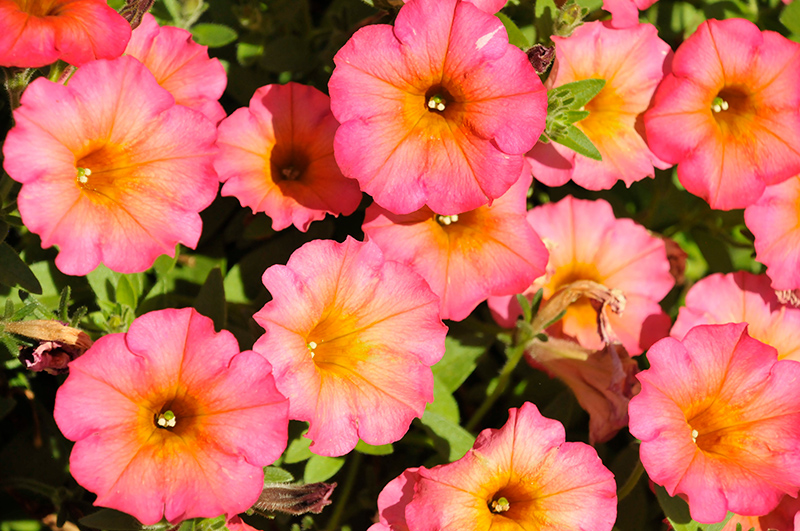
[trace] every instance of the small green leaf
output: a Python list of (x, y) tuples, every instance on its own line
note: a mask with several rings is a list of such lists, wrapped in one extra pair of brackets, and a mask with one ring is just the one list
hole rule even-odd
[(532, 315), (536, 315), (538, 313), (543, 297), (543, 289), (540, 288), (534, 295), (530, 303)]
[(520, 307), (522, 311), (522, 319), (527, 323), (531, 323), (533, 315), (532, 309), (530, 303), (527, 299), (523, 294), (517, 294), (516, 297), (517, 302)]
[(656, 485), (656, 495), (659, 503), (670, 523), (675, 531), (721, 531), (733, 515), (730, 511), (722, 522), (711, 524), (702, 524), (695, 521), (691, 518), (688, 505), (680, 496), (671, 497), (663, 487)]
[(138, 295), (133, 283), (129, 278), (128, 275), (121, 274), (118, 280), (116, 288), (116, 301), (134, 310), (137, 308), (138, 300)]
[(597, 79), (592, 78), (577, 81), (561, 85), (557, 88), (565, 92), (574, 99), (569, 106), (574, 109), (579, 109), (584, 106), (602, 90), (606, 83), (605, 79)]
[(207, 278), (195, 300), (194, 307), (198, 312), (212, 319), (217, 331), (224, 329), (226, 325), (227, 315), (227, 307), (225, 297), (224, 282), (220, 267), (216, 267), (210, 271)]
[(551, 137), (552, 140), (565, 146), (571, 149), (577, 153), (585, 156), (594, 160), (601, 161), (603, 157), (588, 137), (583, 132), (573, 125), (569, 125), (563, 134), (556, 137)]
[(300, 437), (292, 441), (289, 445), (284, 455), (284, 463), (289, 464), (298, 463), (308, 459), (313, 455), (309, 449), (309, 447), (312, 441), (309, 439), (304, 437)]
[(215, 48), (224, 46), (233, 42), (238, 38), (237, 32), (231, 28), (221, 24), (205, 23), (201, 23), (192, 27), (190, 30), (196, 42), (201, 45), (207, 46), (210, 48)]
[(793, 2), (785, 6), (779, 17), (780, 22), (793, 34), (800, 35), (800, 3)]
[(456, 424), (460, 424), (460, 414), (458, 405), (451, 393), (442, 381), (434, 375), (434, 401), (426, 406), (426, 410), (439, 414)]
[[(122, 512), (112, 509), (100, 509), (100, 510), (84, 517), (79, 520), (79, 523), (85, 526), (106, 531), (141, 531), (144, 527), (134, 517)], [(152, 530), (152, 525), (147, 527)], [(163, 528), (167, 527), (166, 523)]]
[(318, 455), (314, 454), (307, 462), (304, 473), (304, 483), (313, 483), (326, 481), (336, 474), (344, 464), (345, 460), (343, 457), (331, 457)]
[(283, 483), (295, 481), (293, 475), (287, 471), (281, 468), (273, 466), (269, 466), (264, 469), (264, 480), (265, 484), (270, 483)]
[(360, 439), (355, 448), (355, 450), (363, 454), (370, 455), (389, 455), (393, 453), (394, 449), (392, 444), (377, 445), (370, 445), (361, 440)]
[(514, 45), (524, 50), (530, 47), (530, 43), (528, 40), (519, 28), (509, 17), (502, 13), (498, 13), (494, 16), (497, 16), (503, 24), (507, 32), (510, 44)]
[(459, 459), (465, 455), (468, 450), (472, 448), (475, 438), (468, 432), (458, 424), (453, 422), (440, 414), (427, 410), (421, 419), (423, 425), (430, 429), (433, 433), (447, 442), (449, 447), (447, 458), (451, 462)]
[(4, 241), (0, 245), (0, 273), (0, 284), (11, 287), (18, 286), (28, 292), (38, 294), (42, 294), (42, 287), (38, 280), (27, 264), (22, 260), (14, 249)]
[(112, 302), (116, 300), (115, 289), (117, 285), (117, 278), (119, 274), (112, 271), (102, 264), (99, 264), (93, 271), (85, 276), (88, 281), (98, 300)]
[(476, 367), (476, 360), (485, 353), (488, 347), (486, 344), (469, 344), (452, 335), (448, 335), (445, 339), (445, 353), (442, 359), (432, 368), (434, 377), (438, 378), (448, 392), (453, 393), (470, 376)]
[(244, 42), (239, 42), (237, 45), (237, 60), (240, 65), (245, 67), (253, 65), (256, 62), (264, 55), (264, 47), (263, 43), (256, 44)]
[(552, 19), (554, 19), (559, 10), (557, 6), (553, 0), (536, 0), (535, 5), (535, 19), (539, 19), (544, 15), (545, 11), (550, 11)]

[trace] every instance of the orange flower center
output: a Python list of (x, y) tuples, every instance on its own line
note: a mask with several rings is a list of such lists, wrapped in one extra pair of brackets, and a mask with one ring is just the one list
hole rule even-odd
[(589, 111), (590, 115), (576, 124), (588, 136), (596, 142), (600, 139), (612, 137), (627, 127), (623, 121), (626, 115), (631, 115), (630, 111), (626, 111), (624, 99), (617, 94), (608, 83), (597, 95), (584, 106), (584, 110)]
[(369, 352), (368, 346), (362, 343), (359, 338), (359, 333), (363, 330), (357, 326), (357, 318), (335, 311), (325, 316), (314, 328), (309, 334), (306, 341), (310, 356), (319, 369), (323, 369), (331, 373), (343, 375), (351, 372), (358, 362), (367, 359)]
[(305, 152), (296, 150), (293, 144), (283, 144), (279, 142), (272, 150), (270, 160), (271, 175), (276, 183), (301, 180), (310, 164), (309, 158)]
[(535, 478), (512, 474), (507, 483), (489, 496), (486, 501), (492, 520), (491, 528), (497, 530), (528, 528), (538, 528), (543, 522), (539, 519), (547, 512), (541, 510), (539, 502), (540, 496)]
[(181, 436), (191, 435), (198, 426), (196, 421), (200, 414), (197, 404), (197, 400), (187, 395), (165, 399), (163, 398), (155, 403), (155, 407), (149, 408), (152, 423), (164, 437), (169, 433)]
[(56, 0), (14, 0), (21, 11), (35, 17), (58, 16), (62, 7), (64, 2)]
[(426, 92), (425, 99), (427, 110), (434, 113), (443, 113), (447, 110), (448, 104), (455, 103), (455, 99), (446, 88), (440, 85), (437, 85), (432, 87)]
[[(604, 280), (594, 264), (574, 262), (568, 265), (559, 267), (544, 287), (544, 297), (548, 299), (561, 289), (574, 282), (581, 280), (589, 280), (603, 284)], [(591, 328), (596, 326), (597, 320), (597, 312), (588, 298), (583, 297), (568, 307), (565, 319), (571, 321), (581, 328)]]
[(741, 436), (737, 427), (742, 425), (740, 414), (732, 407), (718, 398), (705, 400), (701, 403), (691, 405), (686, 413), (687, 422), (691, 430), (691, 436), (693, 441), (699, 449), (707, 453), (726, 454), (740, 445), (738, 441)]
[(111, 144), (103, 144), (98, 147), (90, 148), (87, 154), (79, 158), (76, 162), (76, 184), (82, 192), (94, 202), (117, 202), (120, 194), (134, 178), (133, 171), (135, 167), (129, 156), (122, 147)]
[(731, 85), (723, 88), (711, 102), (712, 115), (723, 132), (733, 135), (741, 135), (749, 132), (750, 127), (749, 123), (756, 113), (756, 105), (754, 99), (747, 88), (743, 86)]

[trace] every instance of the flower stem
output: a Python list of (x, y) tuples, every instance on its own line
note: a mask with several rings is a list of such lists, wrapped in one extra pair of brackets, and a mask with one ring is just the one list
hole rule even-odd
[(617, 495), (618, 503), (630, 494), (638, 483), (644, 472), (644, 468), (640, 460), (637, 460), (637, 463), (635, 467), (624, 484), (618, 490)]
[(325, 531), (335, 531), (338, 527), (344, 511), (348, 504), (349, 498), (351, 494), (361, 467), (362, 453), (353, 450), (352, 457), (341, 493), (326, 527)]
[(4, 480), (0, 480), (0, 488), (15, 489), (20, 489), (39, 494), (49, 499), (55, 503), (58, 498), (57, 493), (57, 489), (51, 486), (29, 478), (17, 477), (13, 477)]
[(508, 358), (498, 378), (497, 384), (490, 395), (472, 416), (465, 427), (467, 431), (473, 431), (478, 425), (482, 419), (506, 389), (510, 381), (512, 373), (524, 355), (526, 348), (526, 344), (522, 343), (507, 347)]

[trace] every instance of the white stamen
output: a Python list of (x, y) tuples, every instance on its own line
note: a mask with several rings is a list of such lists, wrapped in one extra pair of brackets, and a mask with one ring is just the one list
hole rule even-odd
[(437, 103), (433, 98), (428, 101), (428, 106), (430, 109), (434, 109), (437, 108)]
[(440, 102), (436, 105), (436, 109), (439, 111), (444, 111), (446, 107), (445, 108), (445, 104)]
[(729, 106), (728, 102), (727, 101), (723, 101), (721, 105), (722, 110), (728, 110)]
[(159, 417), (157, 421), (158, 425), (162, 427), (166, 427), (167, 425), (167, 420), (163, 417)]
[(693, 442), (697, 443), (696, 442), (698, 435), (699, 437), (699, 432), (696, 430), (692, 430), (691, 434)]
[(311, 351), (312, 350), (316, 349), (318, 345), (314, 342), (313, 341), (308, 343), (308, 347)]
[(716, 104), (712, 106), (712, 110), (717, 113), (722, 111), (722, 106), (718, 104)]

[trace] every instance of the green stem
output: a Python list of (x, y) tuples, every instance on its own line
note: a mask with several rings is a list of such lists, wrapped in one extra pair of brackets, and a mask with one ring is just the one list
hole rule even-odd
[(10, 178), (5, 172), (0, 172), (0, 206), (4, 206), (6, 197), (7, 197), (13, 188), (15, 181)]
[(618, 503), (630, 494), (638, 483), (644, 472), (644, 468), (640, 460), (639, 460), (623, 486), (619, 488), (617, 495)]
[(26, 69), (14, 68), (3, 68), (5, 76), (5, 81), (4, 85), (9, 98), (10, 107), (12, 111), (16, 109), (21, 105), (20, 100), (23, 92), (37, 70), (33, 68)]
[(353, 450), (352, 455), (353, 455), (344, 484), (340, 492), (341, 493), (326, 527), (326, 531), (335, 531), (338, 527), (347, 505), (358, 475), (361, 466), (361, 462), (363, 457), (361, 453)]
[(524, 355), (526, 344), (522, 343), (507, 348), (508, 355), (508, 359), (501, 372), (498, 378), (497, 384), (489, 397), (481, 405), (471, 418), (465, 427), (467, 431), (473, 431), (478, 425), (482, 419), (507, 388), (514, 370)]
[(57, 493), (57, 489), (51, 486), (29, 478), (15, 477), (17, 478), (10, 478), (0, 481), (0, 488), (21, 489), (39, 494), (49, 499), (55, 503), (58, 499)]

